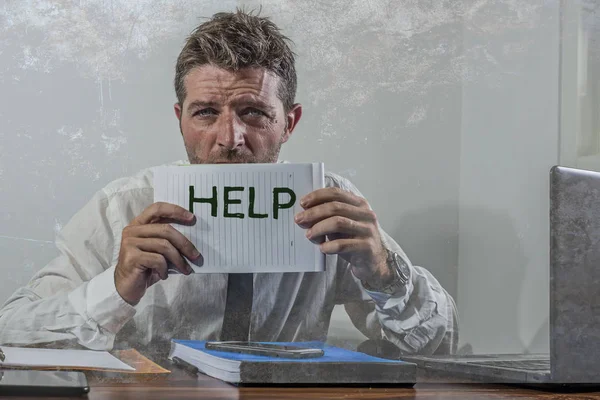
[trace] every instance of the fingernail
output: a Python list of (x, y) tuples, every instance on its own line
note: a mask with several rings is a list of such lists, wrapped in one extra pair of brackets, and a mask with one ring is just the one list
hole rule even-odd
[(300, 213), (295, 216), (295, 220), (296, 222), (300, 222), (302, 219), (302, 217), (303, 213)]
[(186, 213), (186, 217), (188, 220), (192, 220), (194, 218), (194, 214), (190, 212), (188, 212)]
[(199, 257), (200, 257), (200, 252), (198, 250), (194, 250), (192, 253), (193, 258), (196, 259)]
[(306, 198), (302, 198), (300, 202), (300, 204), (303, 208), (304, 207), (307, 205), (307, 201)]
[(310, 228), (308, 231), (307, 229), (306, 236), (309, 240), (310, 239), (312, 235), (312, 231)]

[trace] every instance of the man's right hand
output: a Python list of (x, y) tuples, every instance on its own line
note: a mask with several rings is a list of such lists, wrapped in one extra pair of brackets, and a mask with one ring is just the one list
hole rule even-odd
[(129, 304), (136, 305), (144, 295), (147, 288), (160, 280), (168, 279), (168, 265), (171, 264), (183, 274), (188, 275), (193, 272), (191, 268), (182, 255), (195, 262), (201, 256), (193, 244), (182, 234), (169, 224), (174, 223), (186, 225), (194, 225), (196, 220), (193, 214), (181, 207), (173, 204), (157, 202), (149, 206), (123, 230), (119, 257), (115, 272), (115, 283), (118, 294)]

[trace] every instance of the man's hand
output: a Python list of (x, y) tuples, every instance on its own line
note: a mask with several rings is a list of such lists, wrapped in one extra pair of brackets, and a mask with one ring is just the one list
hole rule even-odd
[(181, 255), (185, 255), (189, 260), (196, 260), (200, 258), (200, 254), (192, 243), (178, 231), (169, 224), (176, 223), (193, 226), (196, 222), (195, 216), (183, 208), (173, 204), (165, 203), (154, 203), (148, 207), (123, 230), (118, 263), (115, 272), (115, 285), (120, 296), (131, 305), (136, 305), (144, 295), (147, 288), (160, 280), (168, 279), (168, 263), (187, 276), (193, 271)]
[(302, 198), (299, 204), (306, 210), (296, 215), (295, 222), (303, 228), (308, 228), (306, 235), (310, 240), (320, 245), (320, 250), (325, 254), (337, 254), (350, 263), (354, 275), (374, 288), (382, 287), (389, 283), (393, 280), (393, 275), (387, 265), (387, 253), (382, 243), (377, 224), (377, 215), (370, 209), (366, 200), (347, 191), (337, 188), (324, 188), (312, 192)]

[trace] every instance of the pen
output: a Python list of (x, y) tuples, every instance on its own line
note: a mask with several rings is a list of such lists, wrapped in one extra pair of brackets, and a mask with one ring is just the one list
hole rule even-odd
[(5, 361), (5, 355), (1, 348), (0, 349), (0, 361), (3, 362)]

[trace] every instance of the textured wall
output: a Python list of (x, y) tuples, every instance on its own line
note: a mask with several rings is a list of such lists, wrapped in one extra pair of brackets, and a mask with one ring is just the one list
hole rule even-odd
[[(306, 111), (291, 141), (284, 148), (282, 156), (292, 161), (324, 161), (328, 168), (351, 179), (371, 202), (386, 230), (402, 245), (414, 263), (430, 269), (453, 295), (457, 295), (459, 248), (459, 202), (461, 191), (462, 136), (473, 115), (463, 108), (478, 101), (474, 91), (464, 92), (466, 85), (489, 94), (502, 88), (506, 80), (523, 72), (512, 60), (523, 60), (539, 43), (531, 35), (559, 22), (542, 20), (545, 11), (557, 7), (558, 0), (499, 0), (315, 1), (164, 1), (154, 0), (7, 1), (0, 5), (0, 261), (6, 278), (0, 281), (0, 302), (54, 256), (53, 235), (92, 194), (109, 181), (148, 166), (184, 157), (184, 153), (172, 107), (175, 98), (172, 87), (174, 61), (186, 35), (205, 16), (240, 5), (263, 8), (296, 44), (299, 78), (298, 100)], [(334, 334), (340, 338), (357, 339), (342, 313), (335, 313)], [(508, 108), (510, 98), (504, 98), (493, 107)], [(554, 42), (543, 51), (559, 52)]]

